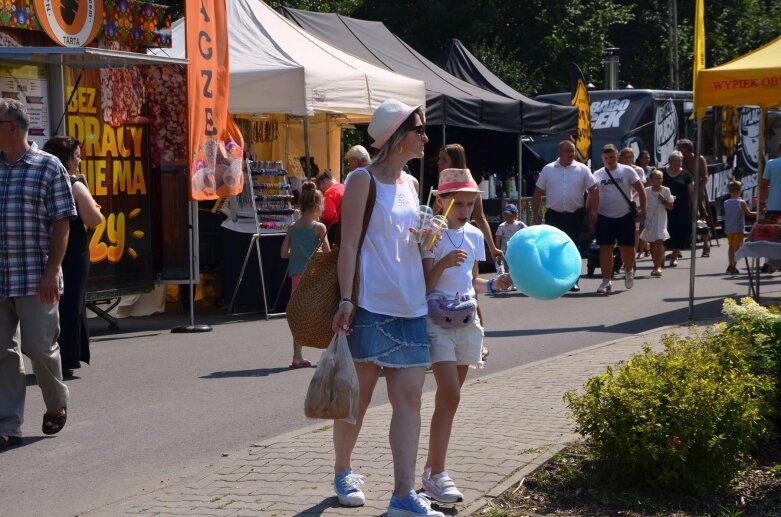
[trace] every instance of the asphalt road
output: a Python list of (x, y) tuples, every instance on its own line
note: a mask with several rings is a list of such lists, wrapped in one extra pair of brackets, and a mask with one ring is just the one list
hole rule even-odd
[[(32, 375), (26, 405), (25, 446), (0, 452), (0, 515), (75, 515), (194, 473), (220, 458), (252, 443), (310, 424), (303, 416), (302, 401), (312, 370), (289, 370), (291, 339), (284, 319), (265, 320), (256, 316), (227, 319), (220, 314), (197, 314), (196, 322), (213, 324), (213, 332), (201, 334), (170, 334), (171, 327), (189, 322), (187, 313), (122, 320), (120, 331), (107, 331), (103, 322), (92, 320), (92, 364), (78, 371), (78, 378), (67, 382), (71, 390), (68, 425), (60, 434), (48, 438), (40, 432), (43, 405)], [(480, 301), (487, 325), (486, 342), (491, 352), (483, 371), (469, 373), (475, 377), (657, 327), (685, 322), (688, 316), (689, 273), (691, 262), (687, 254), (676, 269), (666, 269), (662, 278), (650, 278), (650, 259), (640, 260), (634, 289), (626, 292), (620, 279), (614, 281), (614, 293), (608, 296), (594, 294), (600, 279), (582, 278), (582, 291), (553, 301), (536, 301), (514, 292)], [(711, 257), (697, 260), (694, 320), (701, 321), (720, 316), (722, 298), (747, 295), (747, 277), (726, 276), (726, 240), (721, 238), (721, 247), (713, 247)], [(781, 297), (781, 273), (763, 279), (763, 300)], [(379, 383), (374, 404), (387, 402), (383, 383)], [(307, 356), (315, 361), (321, 352), (307, 349)], [(426, 390), (434, 389), (433, 377), (428, 376)]]

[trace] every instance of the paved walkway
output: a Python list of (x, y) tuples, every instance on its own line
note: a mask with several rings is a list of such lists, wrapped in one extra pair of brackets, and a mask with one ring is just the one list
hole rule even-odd
[[(566, 443), (577, 438), (562, 398), (567, 390), (580, 388), (586, 379), (640, 351), (645, 342), (659, 348), (659, 338), (666, 334), (689, 332), (686, 327), (665, 327), (634, 336), (602, 344), (484, 377), (471, 372), (464, 386), (448, 454), (448, 471), (464, 494), (466, 500), (447, 513), (471, 515), (548, 459)], [(361, 508), (340, 508), (331, 487), (333, 453), (330, 422), (326, 421), (226, 454), (222, 461), (194, 476), (176, 481), (151, 493), (135, 495), (87, 514), (95, 515), (140, 514), (167, 515), (259, 515), (280, 517), (293, 515), (376, 516), (385, 514), (392, 487), (392, 462), (387, 435), (391, 411), (388, 404), (368, 410), (353, 458), (353, 468), (365, 476), (366, 505)], [(421, 444), (418, 465), (420, 471), (428, 443), (428, 427), (433, 409), (433, 392), (423, 396)], [(263, 418), (263, 415), (247, 415), (251, 418)]]

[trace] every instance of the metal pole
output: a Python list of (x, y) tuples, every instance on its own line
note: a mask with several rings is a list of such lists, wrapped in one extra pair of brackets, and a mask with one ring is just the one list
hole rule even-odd
[(691, 321), (694, 317), (694, 293), (696, 270), (696, 252), (697, 230), (697, 223), (699, 203), (699, 199), (701, 194), (700, 189), (701, 180), (700, 175), (701, 160), (699, 159), (702, 146), (702, 120), (698, 119), (696, 124), (697, 130), (697, 139), (695, 152), (694, 185), (695, 183), (694, 203), (692, 213), (692, 221), (691, 225), (692, 229), (691, 242), (691, 263), (689, 285), (689, 296), (688, 317)]
[(764, 107), (760, 109), (759, 150), (758, 154), (757, 201), (757, 214), (759, 219), (761, 215), (763, 206), (763, 191), (762, 182), (764, 175), (765, 164), (766, 136), (766, 115), (767, 111)]
[(171, 329), (171, 333), (193, 333), (208, 332), (213, 330), (210, 325), (202, 324), (196, 325), (194, 321), (194, 295), (195, 275), (195, 268), (194, 264), (197, 259), (195, 252), (195, 239), (198, 230), (197, 207), (197, 201), (189, 201), (189, 230), (188, 234), (189, 248), (189, 276), (188, 280), (189, 288), (189, 301), (190, 325), (184, 326), (178, 326)]
[(308, 115), (304, 115), (303, 120), (304, 143), (305, 147), (305, 172), (307, 179), (311, 179), (312, 176), (311, 165), (309, 146), (308, 118)]

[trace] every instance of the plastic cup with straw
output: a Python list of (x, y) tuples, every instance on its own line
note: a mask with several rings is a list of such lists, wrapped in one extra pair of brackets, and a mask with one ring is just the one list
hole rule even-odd
[(447, 216), (453, 205), (456, 198), (451, 198), (451, 200), (443, 215), (434, 217), (429, 220), (428, 231), (427, 233), (431, 236), (427, 246), (423, 248), (425, 251), (429, 251), (433, 248), (442, 229), (447, 227)]

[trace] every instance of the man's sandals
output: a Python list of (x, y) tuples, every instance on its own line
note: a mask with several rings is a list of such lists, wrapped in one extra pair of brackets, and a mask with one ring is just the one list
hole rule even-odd
[(67, 407), (62, 408), (63, 414), (52, 415), (46, 412), (43, 416), (42, 432), (47, 435), (52, 435), (58, 433), (65, 425), (67, 418)]
[(7, 447), (11, 447), (18, 446), (22, 444), (22, 438), (17, 436), (10, 436), (6, 437), (0, 436), (0, 450)]

